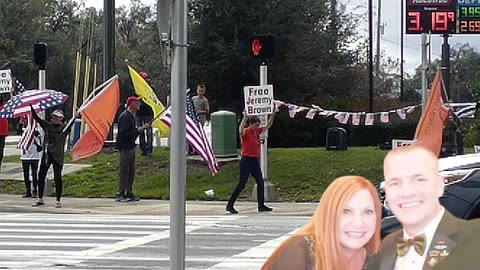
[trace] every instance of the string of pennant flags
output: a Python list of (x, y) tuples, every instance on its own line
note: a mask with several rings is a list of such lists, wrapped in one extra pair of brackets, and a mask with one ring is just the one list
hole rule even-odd
[[(332, 116), (341, 124), (346, 124), (350, 121), (352, 125), (359, 125), (362, 123), (367, 126), (373, 125), (377, 118), (382, 123), (389, 123), (390, 121), (391, 114), (396, 114), (401, 120), (405, 120), (408, 114), (410, 114), (422, 106), (421, 104), (413, 105), (391, 110), (371, 113), (361, 112), (351, 112), (331, 110), (324, 109), (317, 105), (311, 105), (311, 107), (307, 107), (290, 103), (287, 103), (280, 100), (274, 100), (277, 109), (280, 107), (287, 107), (288, 113), (290, 118), (295, 118), (298, 112), (307, 111), (305, 118), (309, 119), (313, 119), (317, 116), (326, 118)], [(478, 107), (478, 103), (449, 103), (450, 106), (458, 118), (474, 118), (476, 109)]]

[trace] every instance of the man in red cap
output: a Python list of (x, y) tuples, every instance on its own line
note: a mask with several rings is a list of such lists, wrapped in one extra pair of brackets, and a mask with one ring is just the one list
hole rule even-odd
[(118, 119), (118, 131), (116, 141), (116, 147), (119, 151), (119, 159), (120, 163), (118, 187), (118, 192), (115, 200), (120, 202), (129, 201), (139, 201), (138, 197), (134, 196), (133, 191), (133, 185), (135, 174), (135, 141), (138, 135), (148, 128), (149, 124), (145, 124), (139, 127), (136, 126), (135, 115), (140, 107), (140, 98), (133, 96), (129, 96), (126, 101), (127, 109), (121, 113)]

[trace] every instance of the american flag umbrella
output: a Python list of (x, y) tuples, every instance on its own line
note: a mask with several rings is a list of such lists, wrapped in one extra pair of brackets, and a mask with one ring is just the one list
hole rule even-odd
[(30, 103), (37, 113), (38, 112), (45, 110), (63, 103), (68, 99), (68, 96), (58, 91), (52, 90), (28, 90), (14, 96), (0, 107), (0, 118), (17, 118), (21, 117), (30, 113)]

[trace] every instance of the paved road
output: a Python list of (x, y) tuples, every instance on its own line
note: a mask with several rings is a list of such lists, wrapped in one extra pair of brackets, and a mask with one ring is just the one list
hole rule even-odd
[[(0, 269), (146, 269), (169, 269), (169, 216), (66, 214), (38, 213), (0, 213)], [(245, 216), (224, 215), (220, 216), (188, 216), (186, 224), (187, 237), (186, 250), (186, 269), (239, 269), (243, 270), (258, 269), (276, 246), (291, 232), (306, 222), (307, 217), (289, 216)]]

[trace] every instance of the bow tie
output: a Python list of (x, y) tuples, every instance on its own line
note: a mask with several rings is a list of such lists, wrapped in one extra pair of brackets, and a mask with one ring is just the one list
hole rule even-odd
[(425, 250), (426, 241), (425, 237), (425, 233), (421, 235), (417, 236), (412, 239), (405, 239), (401, 238), (401, 237), (397, 238), (397, 253), (400, 257), (404, 256), (407, 252), (410, 246), (413, 246), (416, 252), (421, 256), (422, 256)]

